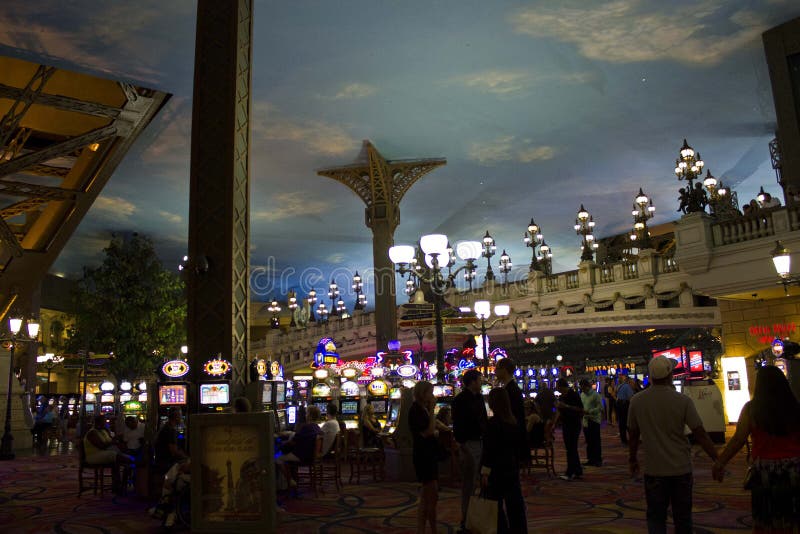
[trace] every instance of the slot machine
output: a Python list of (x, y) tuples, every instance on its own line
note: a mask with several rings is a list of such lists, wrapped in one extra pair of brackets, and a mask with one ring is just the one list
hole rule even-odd
[[(189, 383), (183, 380), (185, 376), (189, 373), (190, 368), (188, 362), (176, 359), (165, 362), (161, 368), (161, 375), (160, 379), (157, 383), (156, 411), (158, 418), (156, 426), (157, 431), (166, 422), (170, 408), (175, 407), (180, 409), (184, 418), (186, 418), (188, 411)], [(183, 429), (179, 429), (179, 437), (184, 437), (180, 433)]]
[(360, 416), (360, 401), (361, 399), (360, 390), (357, 382), (350, 380), (341, 383), (339, 394), (339, 414), (341, 419), (344, 423), (346, 429), (357, 429)]
[(139, 416), (140, 421), (146, 421), (147, 417), (148, 404), (147, 383), (143, 381), (138, 384), (137, 388), (137, 392), (134, 396), (134, 399), (138, 401), (142, 408), (142, 412)]
[(203, 376), (202, 381), (198, 386), (198, 394), (199, 408), (200, 412), (211, 413), (224, 411), (231, 406), (230, 384), (230, 380), (232, 369), (230, 363), (219, 355), (217, 357), (210, 360), (205, 363), (202, 369)]
[(332, 401), (332, 390), (330, 386), (324, 382), (320, 382), (311, 387), (311, 398), (309, 405), (317, 406), (324, 417), (327, 413), (327, 404)]
[(85, 396), (84, 403), (85, 416), (89, 419), (95, 416), (96, 409), (96, 405), (97, 399), (96, 394), (90, 391), (87, 391)]
[(114, 418), (115, 412), (116, 396), (114, 392), (115, 388), (114, 384), (108, 381), (104, 381), (100, 386), (101, 393), (99, 401), (100, 401), (100, 414), (104, 416), (109, 424)]
[(376, 379), (369, 383), (366, 388), (367, 392), (367, 401), (372, 407), (376, 417), (381, 424), (381, 428), (386, 428), (389, 416), (389, 386), (387, 382), (381, 379)]
[(385, 426), (385, 430), (390, 433), (393, 433), (397, 427), (397, 422), (400, 410), (402, 391), (401, 387), (392, 387), (389, 392), (387, 422)]
[(434, 389), (433, 393), (436, 400), (434, 411), (434, 415), (438, 415), (439, 411), (444, 407), (451, 407), (454, 397), (454, 386), (447, 384), (441, 385), (434, 385)]

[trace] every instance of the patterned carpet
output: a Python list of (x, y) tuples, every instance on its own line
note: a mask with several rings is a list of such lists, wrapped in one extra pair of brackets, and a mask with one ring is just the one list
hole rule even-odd
[[(22, 456), (11, 462), (0, 462), (0, 534), (44, 533), (75, 534), (164, 532), (159, 522), (145, 513), (152, 504), (134, 495), (123, 497), (85, 495), (77, 498), (77, 456), (49, 450), (48, 455)], [(643, 483), (631, 479), (626, 470), (626, 454), (614, 433), (615, 427), (603, 427), (604, 467), (586, 467), (583, 480), (569, 481), (548, 478), (541, 469), (524, 476), (523, 483), (527, 503), (530, 532), (565, 533), (597, 533), (646, 532)], [(418, 487), (412, 483), (363, 483), (359, 485), (346, 485), (340, 494), (329, 488), (317, 498), (307, 493), (281, 500), (283, 507), (278, 533), (374, 533), (389, 534), (414, 532)], [(695, 446), (694, 520), (696, 533), (729, 533), (750, 531), (750, 496), (740, 488), (744, 473), (744, 455), (740, 454), (730, 465), (728, 481), (721, 485), (711, 480), (709, 459)], [(438, 510), (441, 533), (455, 533), (459, 522), (459, 493), (444, 472)], [(563, 447), (557, 437), (556, 468), (560, 473), (564, 467)]]

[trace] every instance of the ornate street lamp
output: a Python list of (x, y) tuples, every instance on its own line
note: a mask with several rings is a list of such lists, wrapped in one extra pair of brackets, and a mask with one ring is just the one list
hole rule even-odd
[(331, 301), (331, 306), (330, 315), (334, 316), (338, 315), (337, 306), (336, 302), (340, 294), (338, 287), (333, 279), (329, 285), (328, 296)]
[(695, 185), (694, 180), (699, 180), (702, 176), (702, 171), (704, 164), (699, 153), (695, 153), (684, 138), (684, 142), (677, 159), (674, 171), (679, 181), (687, 181), (688, 188), (681, 188), (679, 197), (680, 203), (679, 211), (686, 213), (703, 212), (707, 203), (707, 195), (700, 182)]
[(492, 270), (491, 263), (491, 257), (495, 255), (496, 251), (496, 247), (494, 239), (492, 238), (487, 230), (486, 234), (483, 238), (483, 251), (481, 255), (487, 259), (487, 270), (485, 278), (487, 282), (494, 280), (494, 274)]
[(705, 177), (703, 181), (703, 185), (707, 192), (708, 202), (712, 215), (720, 219), (727, 218), (738, 217), (740, 214), (738, 206), (738, 196), (736, 192), (731, 191), (719, 180), (712, 175), (707, 168)]
[(295, 291), (290, 291), (288, 295), (288, 307), (290, 311), (291, 317), (290, 327), (296, 327), (297, 325), (295, 318), (295, 311), (298, 307), (296, 295)]
[(581, 244), (582, 250), (581, 261), (593, 261), (593, 251), (598, 247), (592, 232), (595, 225), (592, 217), (586, 210), (582, 203), (576, 218), (574, 228), (577, 234), (582, 236), (582, 242)]
[(532, 248), (532, 257), (530, 267), (530, 272), (540, 270), (539, 259), (537, 252), (537, 246), (540, 246), (544, 240), (541, 230), (532, 217), (531, 220), (523, 237), (523, 241), (527, 247)]
[(632, 213), (634, 220), (633, 230), (630, 236), (631, 241), (637, 241), (639, 249), (652, 248), (649, 230), (646, 222), (654, 216), (655, 208), (651, 199), (644, 194), (641, 187), (639, 192), (634, 200)]
[(309, 316), (309, 322), (316, 322), (316, 319), (314, 311), (314, 305), (317, 301), (317, 292), (312, 288), (307, 295), (306, 300), (308, 302), (310, 311)]
[(344, 301), (340, 298), (339, 298), (336, 303), (336, 315), (340, 317), (340, 319), (344, 319), (346, 317), (347, 313), (347, 309)]
[(271, 328), (276, 329), (280, 328), (280, 322), (279, 318), (277, 314), (282, 310), (277, 300), (273, 298), (268, 308), (267, 307), (268, 311), (272, 314), (270, 322), (271, 324)]
[(22, 327), (23, 319), (19, 318), (9, 318), (9, 328), (11, 337), (4, 340), (11, 343), (10, 347), (9, 366), (7, 385), (6, 408), (4, 428), (4, 432), (0, 444), (0, 460), (12, 460), (16, 457), (13, 448), (13, 436), (11, 433), (11, 412), (12, 384), (16, 343), (24, 341), (36, 341), (39, 330), (39, 323), (34, 321), (27, 322), (27, 331), (28, 339), (19, 339), (18, 336)]
[(487, 331), (500, 321), (504, 321), (510, 313), (510, 306), (506, 304), (498, 304), (494, 306), (494, 311), (498, 318), (493, 321), (487, 326), (486, 321), (491, 315), (491, 306), (489, 301), (476, 301), (473, 308), (476, 316), (481, 320), (480, 325), (472, 325), (481, 331), (482, 340), (484, 365), (484, 375), (488, 378), (488, 360), (489, 360)]
[(48, 353), (43, 356), (37, 358), (37, 362), (43, 364), (47, 371), (47, 394), (49, 395), (51, 392), (51, 387), (50, 383), (52, 370), (57, 366), (63, 362), (64, 358), (60, 355), (56, 355), (52, 353)]
[(540, 264), (545, 275), (549, 275), (552, 274), (552, 258), (553, 256), (551, 247), (543, 240), (539, 248), (541, 254), (537, 258)]
[(356, 294), (356, 301), (354, 305), (354, 311), (364, 309), (366, 302), (365, 296), (361, 292), (363, 287), (362, 278), (356, 270), (353, 280), (352, 288)]
[(790, 252), (780, 241), (776, 241), (776, 246), (771, 253), (772, 258), (775, 269), (780, 279), (778, 283), (782, 283), (786, 295), (789, 296), (788, 287), (790, 285), (800, 285), (800, 279), (797, 278), (791, 275), (791, 259)]
[(427, 267), (418, 266), (413, 262), (416, 252), (414, 247), (406, 245), (397, 245), (389, 248), (389, 256), (392, 262), (397, 265), (397, 271), (402, 277), (412, 269), (417, 279), (430, 285), (433, 301), (434, 322), (436, 334), (437, 351), (436, 355), (437, 381), (441, 383), (445, 380), (443, 337), (443, 327), (441, 313), (441, 307), (445, 291), (452, 285), (458, 273), (462, 270), (475, 271), (474, 261), (477, 257), (482, 246), (480, 242), (462, 242), (457, 244), (456, 251), (460, 258), (465, 260), (467, 264), (453, 271), (449, 268), (446, 274), (442, 272), (443, 268), (449, 265), (450, 259), (447, 236), (442, 234), (431, 234), (422, 236), (419, 242), (421, 251), (424, 255), (424, 263)]
[[(472, 290), (472, 283), (476, 276), (477, 269), (475, 263), (477, 259), (481, 256), (483, 246), (481, 242), (475, 241), (462, 241), (457, 243), (456, 248), (457, 256), (466, 262), (466, 265), (463, 267), (464, 271), (464, 280), (468, 283), (470, 292)], [(455, 272), (450, 275), (454, 276)]]
[(510, 257), (504, 249), (500, 257), (499, 266), (500, 271), (504, 277), (504, 285), (508, 283), (507, 277), (511, 270), (513, 265)]
[(329, 311), (326, 306), (324, 302), (320, 302), (320, 303), (317, 309), (317, 312), (320, 318), (320, 322), (326, 322)]

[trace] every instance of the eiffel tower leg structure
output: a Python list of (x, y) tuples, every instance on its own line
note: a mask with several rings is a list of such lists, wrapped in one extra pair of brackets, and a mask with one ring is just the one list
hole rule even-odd
[[(251, 67), (252, 0), (198, 0), (197, 18), (191, 149), (188, 284), (188, 336), (191, 373), (195, 387), (201, 379), (200, 371), (204, 362), (219, 355), (232, 363), (232, 394), (242, 395), (247, 374), (249, 286), (249, 125)], [(196, 412), (198, 404), (195, 397), (190, 409)]]
[(318, 175), (333, 179), (349, 187), (365, 204), (365, 224), (373, 232), (373, 262), (375, 282), (376, 350), (385, 350), (389, 341), (397, 338), (397, 323), (394, 268), (387, 251), (394, 243), (393, 239), (394, 231), (400, 222), (399, 204), (404, 195), (415, 182), (436, 168), (446, 164), (446, 159), (386, 160), (370, 141), (364, 140), (364, 150), (368, 159), (365, 163), (319, 170)]

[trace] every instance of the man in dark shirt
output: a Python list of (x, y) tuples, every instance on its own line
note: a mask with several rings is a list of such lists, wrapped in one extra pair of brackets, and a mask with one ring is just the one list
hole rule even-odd
[(178, 433), (177, 426), (181, 423), (182, 413), (179, 407), (171, 407), (168, 412), (168, 419), (157, 435), (154, 446), (155, 464), (157, 468), (165, 472), (171, 468), (174, 464), (188, 458), (187, 454), (179, 448), (177, 442)]
[(560, 396), (556, 404), (557, 410), (555, 424), (562, 423), (562, 430), (567, 459), (567, 469), (565, 474), (559, 477), (565, 480), (572, 480), (582, 477), (582, 468), (579, 455), (578, 446), (579, 437), (582, 429), (583, 406), (580, 396), (574, 389), (570, 388), (566, 378), (558, 378), (556, 386)]
[(453, 431), (454, 437), (460, 448), (459, 458), (462, 478), (461, 497), (461, 530), (465, 532), (465, 525), (470, 497), (473, 493), (478, 479), (482, 449), (481, 442), (487, 426), (487, 415), (483, 397), (480, 392), (481, 388), (482, 376), (479, 371), (472, 369), (465, 372), (462, 376), (462, 390), (455, 398), (452, 405), (453, 415)]
[(522, 392), (519, 387), (514, 377), (516, 366), (515, 362), (510, 358), (501, 358), (496, 365), (495, 370), (498, 386), (504, 387), (509, 397), (512, 413), (517, 421), (518, 427), (523, 438), (519, 460), (522, 465), (527, 465), (530, 460), (530, 450), (527, 439), (527, 433), (525, 412)]

